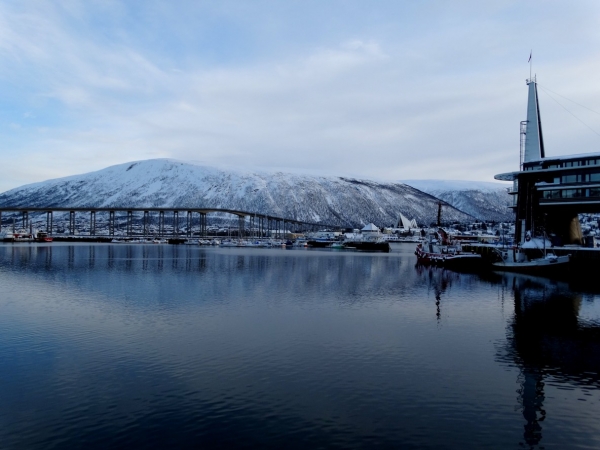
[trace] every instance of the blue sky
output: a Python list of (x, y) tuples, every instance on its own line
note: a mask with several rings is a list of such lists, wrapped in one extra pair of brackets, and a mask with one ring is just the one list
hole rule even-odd
[(525, 119), (529, 52), (533, 49), (533, 67), (540, 85), (540, 104), (547, 155), (600, 151), (600, 26), (600, 2), (594, 1), (373, 1), (108, 1), (4, 1), (0, 3), (0, 151), (3, 163), (0, 191), (37, 181), (101, 169), (110, 165), (148, 158), (172, 158), (223, 167), (270, 168), (385, 180), (426, 178), (492, 181), (495, 173), (516, 170), (518, 163), (519, 122)]

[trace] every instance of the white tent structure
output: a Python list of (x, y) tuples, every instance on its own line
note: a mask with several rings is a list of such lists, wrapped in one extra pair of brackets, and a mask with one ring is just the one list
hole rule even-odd
[(418, 228), (418, 226), (415, 219), (410, 220), (405, 216), (401, 213), (400, 212), (400, 216), (398, 222), (399, 227), (401, 223), (403, 229), (405, 230), (409, 230), (412, 228)]

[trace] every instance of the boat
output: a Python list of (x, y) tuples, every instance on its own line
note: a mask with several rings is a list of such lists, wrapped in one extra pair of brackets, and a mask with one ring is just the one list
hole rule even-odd
[(48, 237), (48, 233), (40, 231), (39, 230), (36, 234), (35, 240), (38, 242), (52, 242), (53, 240), (53, 238), (49, 236)]
[(321, 248), (326, 248), (332, 246), (330, 245), (334, 243), (334, 241), (330, 239), (326, 239), (316, 238), (317, 239), (312, 239), (307, 241), (307, 245), (308, 247)]
[(371, 223), (362, 228), (361, 233), (344, 233), (344, 247), (364, 251), (369, 251), (390, 252), (391, 248), (389, 242), (384, 237), (377, 226)]
[(426, 265), (436, 265), (454, 269), (473, 269), (482, 268), (484, 260), (480, 254), (463, 250), (459, 242), (450, 241), (448, 234), (441, 227), (437, 231), (429, 235), (428, 241), (418, 244), (415, 251), (418, 263)]
[(339, 238), (340, 233), (336, 232), (328, 231), (318, 231), (307, 234), (306, 243), (308, 247), (319, 248), (327, 248)]
[(295, 240), (293, 244), (294, 247), (307, 247), (308, 245), (308, 241), (304, 238), (299, 238)]
[(524, 251), (519, 247), (513, 247), (512, 249), (500, 252), (500, 260), (492, 263), (493, 270), (500, 270), (524, 273), (543, 274), (555, 273), (556, 272), (566, 270), (570, 261), (570, 254), (562, 256), (558, 256), (553, 253), (548, 253), (540, 258), (530, 259)]
[(344, 248), (349, 249), (354, 249), (362, 251), (377, 252), (390, 252), (391, 248), (389, 242), (384, 240), (364, 240), (360, 241), (350, 241), (346, 243)]
[[(551, 274), (568, 269), (569, 263), (571, 258), (570, 254), (558, 256), (551, 251), (546, 250), (551, 244), (545, 237), (541, 238), (532, 238), (528, 232), (525, 242), (521, 245), (503, 249), (495, 249), (498, 257), (497, 260), (492, 262), (492, 269), (497, 270), (538, 274)], [(537, 258), (531, 258), (531, 252), (541, 251), (541, 256)]]
[(4, 242), (13, 242), (14, 240), (14, 234), (11, 232), (5, 231), (0, 233), (0, 240)]
[(34, 237), (31, 233), (24, 230), (22, 230), (17, 232), (13, 232), (13, 242), (32, 242), (35, 240)]

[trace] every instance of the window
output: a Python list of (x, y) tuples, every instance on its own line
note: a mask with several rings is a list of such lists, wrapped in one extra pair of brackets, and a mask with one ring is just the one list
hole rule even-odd
[(574, 174), (569, 174), (571, 175), (563, 175), (562, 178), (562, 183), (574, 183), (579, 181), (578, 178), (578, 176)]
[(562, 198), (577, 198), (582, 197), (582, 190), (580, 189), (566, 189), (562, 191)]
[(559, 190), (546, 190), (548, 191), (543, 191), (543, 198), (546, 199), (552, 199), (561, 198), (561, 191)]
[(589, 181), (593, 181), (597, 182), (600, 181), (600, 173), (592, 173), (590, 174), (589, 175)]
[(581, 162), (582, 161), (566, 161), (568, 162), (564, 162), (563, 165), (565, 167), (578, 167), (582, 165)]
[(600, 188), (589, 188), (589, 197), (600, 197)]

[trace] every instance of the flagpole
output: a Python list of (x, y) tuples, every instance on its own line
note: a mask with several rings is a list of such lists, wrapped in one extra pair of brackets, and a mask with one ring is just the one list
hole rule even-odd
[(532, 79), (532, 51), (530, 51), (529, 63), (530, 67), (530, 82)]

